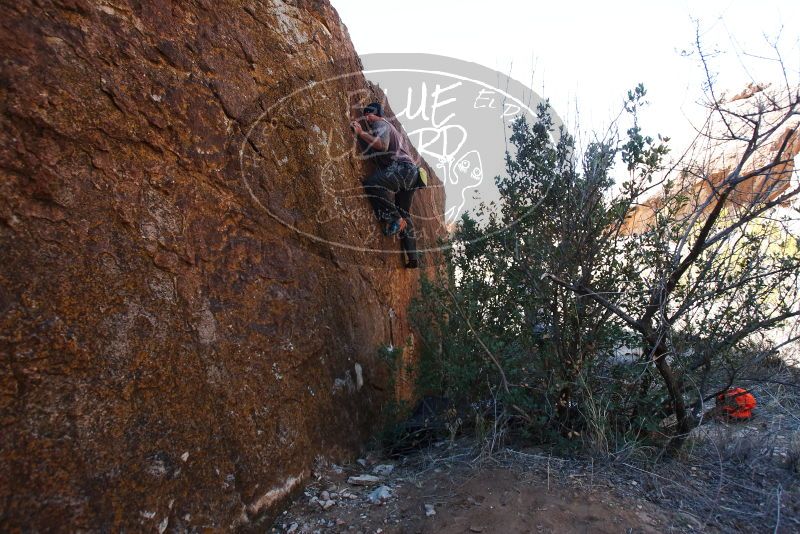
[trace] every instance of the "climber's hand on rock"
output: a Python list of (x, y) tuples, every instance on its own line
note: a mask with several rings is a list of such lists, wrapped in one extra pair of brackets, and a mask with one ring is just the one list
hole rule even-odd
[(352, 121), (351, 124), (351, 130), (357, 135), (359, 135), (363, 130), (359, 122), (357, 121)]

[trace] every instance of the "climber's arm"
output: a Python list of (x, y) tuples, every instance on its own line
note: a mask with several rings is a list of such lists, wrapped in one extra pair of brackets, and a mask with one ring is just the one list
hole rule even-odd
[(369, 147), (373, 148), (376, 152), (384, 152), (388, 149), (388, 145), (381, 137), (374, 136), (367, 132), (362, 130), (359, 137), (367, 143)]
[(388, 141), (384, 140), (383, 136), (375, 136), (364, 130), (362, 128), (359, 122), (354, 120), (352, 127), (356, 135), (368, 145), (368, 147), (378, 152), (385, 152), (388, 148)]

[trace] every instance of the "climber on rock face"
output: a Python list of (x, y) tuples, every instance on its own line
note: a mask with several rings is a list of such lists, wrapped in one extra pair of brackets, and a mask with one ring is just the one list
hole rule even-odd
[(413, 225), (410, 214), (410, 208), (414, 191), (419, 185), (419, 171), (406, 146), (404, 138), (396, 128), (383, 117), (382, 106), (376, 102), (364, 107), (363, 114), (369, 129), (365, 130), (359, 121), (352, 121), (351, 127), (363, 149), (362, 153), (376, 163), (376, 169), (363, 183), (366, 194), (369, 198), (379, 222), (385, 225), (384, 233), (389, 236), (398, 235), (402, 240), (402, 245), (408, 257), (407, 268), (418, 268), (418, 258)]

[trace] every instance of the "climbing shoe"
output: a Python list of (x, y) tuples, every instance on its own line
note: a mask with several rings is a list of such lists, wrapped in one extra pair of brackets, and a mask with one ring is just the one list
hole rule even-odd
[(405, 230), (407, 226), (407, 222), (402, 217), (392, 221), (387, 227), (385, 231), (385, 235), (389, 236), (393, 236)]
[(410, 259), (405, 266), (406, 268), (410, 269), (414, 269), (418, 268), (418, 259), (414, 258), (416, 259)]

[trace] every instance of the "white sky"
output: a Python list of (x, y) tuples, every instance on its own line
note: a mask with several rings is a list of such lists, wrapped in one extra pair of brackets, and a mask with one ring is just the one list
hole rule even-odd
[(409, 0), (377, 3), (352, 0), (331, 0), (349, 31), (358, 54), (386, 52), (423, 52), (448, 56), (478, 63), (507, 74), (532, 87), (542, 97), (548, 98), (571, 129), (602, 130), (618, 114), (627, 91), (641, 81), (648, 90), (649, 110), (642, 118), (646, 133), (660, 133), (673, 137), (675, 150), (690, 137), (686, 116), (698, 117), (695, 102), (701, 98), (703, 78), (696, 54), (682, 58), (681, 50), (693, 51), (696, 23), (699, 27), (706, 51), (715, 53), (711, 63), (722, 87), (738, 92), (750, 81), (771, 81), (777, 77), (776, 62), (754, 58), (744, 53), (775, 57), (764, 36), (773, 40), (780, 33), (779, 45), (786, 63), (793, 69), (790, 75), (796, 81), (800, 62), (800, 3), (796, 0), (762, 0), (758, 2), (731, 0), (590, 1), (432, 0)]

